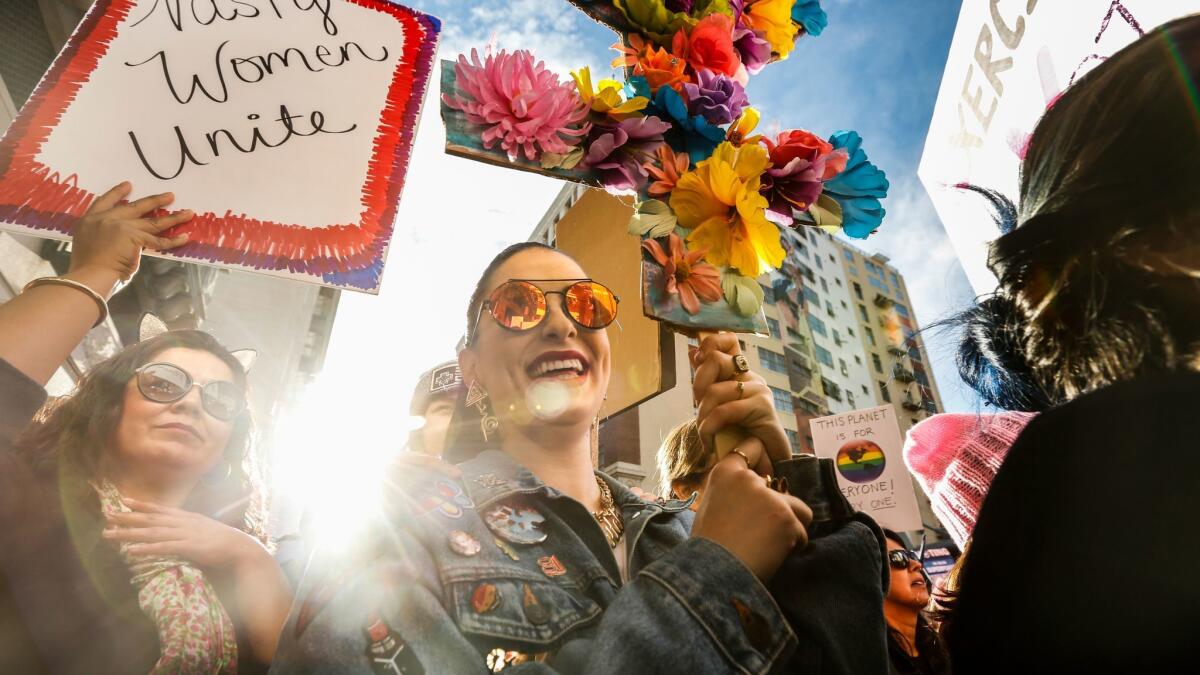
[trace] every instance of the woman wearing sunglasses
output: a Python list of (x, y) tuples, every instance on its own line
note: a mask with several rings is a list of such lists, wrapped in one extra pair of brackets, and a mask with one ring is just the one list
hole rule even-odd
[(891, 574), (889, 589), (884, 602), (884, 613), (888, 627), (888, 647), (891, 675), (950, 675), (949, 659), (941, 642), (924, 615), (924, 611), (930, 600), (930, 582), (917, 555), (907, 547), (898, 534), (890, 530), (884, 530), (887, 546), (888, 562)]
[[(731, 424), (744, 428), (749, 436), (710, 471), (704, 503), (694, 515), (687, 500), (644, 501), (619, 482), (595, 470), (596, 421), (610, 381), (611, 358), (607, 328), (617, 320), (618, 298), (567, 256), (543, 245), (525, 242), (503, 251), (484, 272), (468, 305), (466, 346), (459, 358), (466, 390), (455, 413), (444, 457), (458, 464), (409, 461), (390, 478), (383, 524), (355, 555), (316, 556), (301, 587), (274, 666), (281, 672), (369, 673), (383, 665), (405, 673), (562, 672), (566, 673), (765, 672), (820, 661), (823, 673), (885, 673), (880, 543), (858, 522), (809, 547), (846, 582), (819, 580), (804, 590), (813, 603), (768, 590), (782, 564), (799, 590), (821, 565), (788, 554), (804, 550), (813, 513), (804, 501), (774, 489), (752, 468), (791, 456), (765, 384), (746, 368), (731, 334), (707, 338), (694, 357), (699, 434), (711, 445), (714, 433)], [(873, 613), (843, 632), (843, 621), (859, 603)]]
[(44, 384), (91, 328), (107, 316), (105, 299), (119, 282), (135, 274), (143, 248), (170, 249), (184, 242), (159, 234), (191, 217), (185, 212), (153, 217), (172, 200), (168, 193), (121, 204), (131, 188), (125, 183), (99, 197), (75, 227), (70, 271), (62, 277), (38, 279), (0, 309), (0, 639), (0, 673), (256, 672), (269, 664), (291, 597), (283, 576), (265, 548), (263, 500), (250, 450), (251, 426), (245, 399), (246, 374), (242, 363), (210, 336), (198, 331), (165, 332), (132, 345), (84, 374), (72, 394), (45, 405)]

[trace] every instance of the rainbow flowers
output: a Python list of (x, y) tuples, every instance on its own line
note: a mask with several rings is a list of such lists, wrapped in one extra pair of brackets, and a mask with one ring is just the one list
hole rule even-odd
[(886, 176), (868, 160), (858, 133), (841, 131), (827, 138), (797, 128), (767, 135), (755, 132), (762, 117), (745, 92), (749, 77), (773, 61), (788, 58), (798, 37), (821, 34), (828, 19), (816, 0), (575, 0), (575, 5), (592, 5), (595, 14), (619, 18), (627, 31), (612, 65), (625, 69), (626, 81), (595, 80), (587, 67), (572, 73), (572, 80), (562, 81), (524, 51), (458, 59), (454, 95), (443, 95), (444, 106), (463, 112), (485, 150), (505, 153), (510, 161), (636, 198), (629, 231), (643, 238), (644, 263), (659, 268), (654, 277), (663, 285), (655, 297), (693, 316), (722, 299), (739, 316), (757, 314), (762, 299), (757, 278), (779, 267), (785, 258), (780, 229), (818, 226), (863, 239), (883, 223)]

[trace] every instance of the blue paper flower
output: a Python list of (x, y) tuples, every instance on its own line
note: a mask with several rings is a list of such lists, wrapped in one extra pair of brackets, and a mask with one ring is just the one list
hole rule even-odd
[(792, 20), (802, 25), (806, 33), (815, 37), (819, 36), (828, 24), (828, 17), (825, 11), (821, 8), (819, 0), (797, 0), (792, 9)]
[(653, 116), (670, 123), (672, 127), (664, 136), (674, 150), (688, 153), (693, 165), (710, 157), (718, 144), (725, 140), (725, 131), (721, 127), (711, 124), (701, 115), (689, 115), (686, 103), (676, 91), (666, 86), (661, 87), (651, 97), (649, 85), (645, 77), (638, 76), (628, 79), (627, 90), (631, 96), (642, 96), (651, 98), (651, 102), (642, 112), (648, 116)]
[(845, 170), (824, 183), (824, 192), (838, 202), (843, 211), (842, 229), (846, 235), (853, 238), (864, 239), (880, 226), (886, 212), (879, 201), (886, 197), (890, 186), (885, 173), (869, 161), (865, 152), (861, 149), (862, 139), (856, 131), (838, 131), (828, 139), (835, 149), (844, 149), (849, 157)]

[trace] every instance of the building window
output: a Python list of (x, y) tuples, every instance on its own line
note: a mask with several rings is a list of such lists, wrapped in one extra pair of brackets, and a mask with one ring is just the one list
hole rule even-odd
[(897, 303), (893, 305), (897, 313), (901, 316), (908, 318), (910, 317), (908, 310), (904, 305)]
[(847, 332), (851, 337), (855, 337), (856, 335), (853, 329), (848, 327)]
[(900, 280), (895, 272), (889, 272), (892, 283), (898, 290), (900, 286)]
[(876, 345), (875, 337), (871, 328), (869, 327), (864, 327), (864, 334), (868, 341), (869, 345), (874, 346)]
[(837, 346), (842, 346), (843, 342), (841, 337), (837, 329), (832, 329), (832, 337), (834, 341)]
[(814, 345), (816, 356), (819, 362), (828, 367), (832, 368), (834, 365), (832, 354), (830, 352), (819, 345)]
[(803, 294), (807, 302), (819, 309), (821, 305), (820, 297), (817, 293), (807, 286), (805, 286), (803, 290)]
[(858, 308), (860, 317), (863, 322), (869, 322), (869, 317), (865, 306), (859, 303)]
[(862, 289), (860, 284), (856, 282), (853, 283), (853, 288), (855, 295), (858, 300), (864, 300)]
[(818, 318), (812, 314), (808, 314), (807, 317), (811, 330), (815, 333), (827, 338), (828, 335), (825, 324)]
[(834, 318), (836, 317), (832, 303), (826, 300), (826, 310), (829, 317)]
[(768, 317), (766, 320), (770, 336), (777, 340), (781, 340), (782, 338), (780, 330), (780, 325), (778, 321)]
[(878, 373), (883, 373), (882, 363), (880, 357), (876, 354), (872, 352), (871, 356), (874, 368)]
[(850, 276), (858, 276), (858, 272), (856, 267), (852, 266), (851, 265), (848, 269)]
[(800, 444), (799, 432), (785, 428), (785, 432), (793, 454), (800, 454), (804, 451)]
[(829, 288), (825, 278), (821, 277), (823, 278), (820, 278), (820, 283), (823, 291), (827, 293), (829, 293)]
[(861, 388), (864, 396), (870, 396), (869, 389), (866, 385), (862, 385)]
[(763, 367), (774, 372), (786, 374), (787, 370), (785, 357), (781, 354), (758, 346), (758, 351), (759, 359)]
[(878, 385), (879, 387), (882, 400), (887, 403), (891, 403), (892, 400), (886, 384), (886, 383), (882, 381), (878, 381)]
[(764, 295), (764, 304), (774, 304), (776, 300), (774, 290), (772, 287), (760, 283), (760, 287), (762, 288)]
[(840, 278), (835, 278), (835, 282), (838, 287), (843, 287), (843, 284)]
[(799, 264), (799, 268), (803, 276), (811, 283), (815, 283), (815, 276), (811, 269), (806, 266), (802, 264)]
[(804, 341), (804, 336), (794, 329), (788, 326), (787, 331), (788, 338), (795, 341)]
[(840, 402), (842, 401), (842, 392), (840, 387), (832, 381), (823, 377), (822, 380), (822, 386), (826, 396)]
[(856, 407), (855, 397), (851, 391), (848, 390), (845, 392), (846, 396), (847, 402), (852, 408)]
[(847, 249), (843, 249), (844, 256), (847, 262), (851, 263), (855, 263), (855, 258), (854, 254), (851, 250)]
[(831, 263), (836, 263), (836, 258), (834, 254), (829, 254), (829, 258)]
[(808, 254), (807, 247), (803, 242), (796, 242), (795, 244), (797, 252), (803, 257), (808, 258)]
[(874, 277), (868, 276), (868, 283), (875, 288), (881, 292), (885, 296), (889, 294), (889, 289), (885, 282), (881, 280)]
[(774, 387), (769, 387), (772, 391), (775, 408), (781, 413), (790, 414), (794, 412), (794, 408), (791, 393), (787, 391)]
[(745, 353), (747, 350), (747, 346), (745, 341), (739, 339), (740, 352)]
[(849, 375), (848, 370), (848, 366), (844, 359), (838, 359), (840, 371), (843, 376), (848, 377)]
[(855, 354), (854, 359), (857, 365), (862, 365), (862, 360), (860, 356), (856, 355)]

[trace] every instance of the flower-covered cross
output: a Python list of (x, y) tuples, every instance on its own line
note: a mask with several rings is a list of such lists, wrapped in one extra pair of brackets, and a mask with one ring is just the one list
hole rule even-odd
[(626, 81), (594, 81), (586, 66), (564, 81), (526, 50), (460, 56), (456, 64), (443, 63), (442, 113), (447, 129), (447, 152), (553, 176), (637, 197), (629, 231), (643, 238), (643, 302), (648, 315), (687, 331), (724, 330), (765, 332), (759, 276), (781, 266), (785, 256), (780, 228), (820, 227), (863, 239), (881, 225), (888, 183), (882, 171), (868, 161), (857, 132), (840, 131), (825, 139), (803, 130), (786, 130), (772, 137), (755, 133), (760, 116), (744, 90), (750, 76), (774, 61), (786, 59), (801, 35), (819, 36), (828, 21), (817, 0), (569, 0), (587, 14), (623, 35), (614, 65), (625, 68)]

